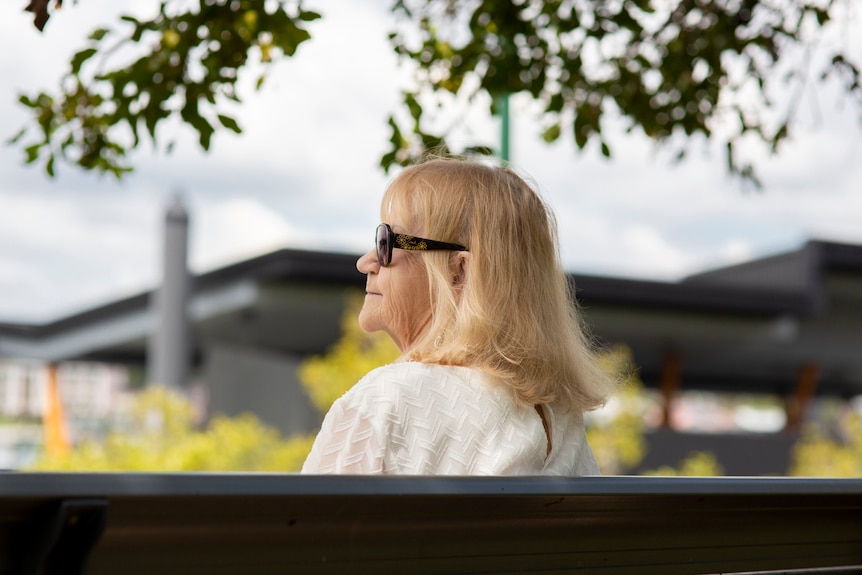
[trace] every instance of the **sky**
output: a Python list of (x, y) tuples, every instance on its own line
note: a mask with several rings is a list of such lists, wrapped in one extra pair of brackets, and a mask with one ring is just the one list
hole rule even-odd
[[(180, 193), (190, 213), (190, 267), (196, 274), (284, 247), (360, 254), (370, 246), (383, 191), (390, 178), (377, 165), (388, 144), (387, 117), (398, 105), (400, 91), (410, 79), (410, 72), (398, 63), (386, 38), (393, 22), (384, 0), (306, 0), (305, 5), (325, 16), (311, 26), (312, 40), (301, 46), (296, 57), (277, 62), (260, 92), (250, 88), (254, 73), (244, 78), (243, 105), (234, 110), (244, 134), (217, 133), (208, 154), (198, 149), (193, 132), (175, 122), (161, 133), (178, 141), (168, 156), (146, 143), (132, 157), (137, 170), (121, 182), (60, 164), (57, 178), (49, 179), (39, 167), (24, 166), (21, 148), (0, 144), (0, 322), (47, 322), (153, 288), (159, 280), (162, 220), (171, 197)], [(862, 109), (828, 85), (820, 90), (811, 85), (799, 106), (797, 130), (778, 156), (757, 155), (764, 191), (747, 190), (726, 174), (724, 152), (705, 142), (694, 142), (687, 160), (677, 165), (643, 136), (617, 129), (608, 133), (615, 158), (606, 161), (592, 147), (577, 153), (570, 137), (550, 146), (540, 141), (534, 104), (522, 96), (513, 96), (511, 160), (517, 168), (533, 180), (558, 217), (562, 260), (569, 272), (674, 282), (696, 272), (799, 248), (810, 238), (862, 244)], [(40, 35), (20, 0), (0, 3), (0, 139), (7, 140), (26, 123), (27, 111), (17, 103), (18, 95), (53, 88), (90, 31), (121, 13), (156, 9), (157, 3), (125, 0), (82, 0), (57, 12)], [(496, 142), (499, 121), (478, 108), (466, 116), (456, 140)]]

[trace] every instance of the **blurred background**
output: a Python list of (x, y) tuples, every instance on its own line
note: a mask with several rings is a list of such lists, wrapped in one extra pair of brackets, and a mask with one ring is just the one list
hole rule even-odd
[[(397, 25), (389, 2), (330, 0), (316, 9), (324, 16), (307, 24), (312, 39), (299, 45), (295, 56), (274, 61), (260, 90), (254, 88), (262, 64), (251, 62), (236, 84), (242, 103), (224, 103), (244, 132), (217, 131), (207, 153), (199, 148), (196, 134), (176, 118), (160, 124), (158, 146), (145, 139), (130, 158), (136, 170), (119, 180), (59, 163), (52, 179), (39, 164), (25, 165), (22, 145), (0, 146), (0, 466), (206, 467), (222, 465), (287, 470), (299, 460), (330, 399), (317, 399), (313, 390), (332, 380), (348, 385), (368, 369), (320, 376), (307, 368), (321, 357), (355, 366), (387, 361), (386, 349), (364, 359), (367, 342), (339, 357), (331, 347), (348, 333), (352, 292), (363, 284), (352, 263), (370, 244), (388, 174), (378, 164), (391, 144), (387, 118), (401, 106), (401, 91), (415, 82), (415, 66), (398, 60), (386, 36)], [(578, 150), (571, 136), (546, 144), (536, 103), (525, 93), (511, 94), (509, 109), (510, 160), (533, 179), (558, 215), (562, 259), (573, 277), (586, 321), (608, 349), (609, 369), (633, 371), (631, 391), (591, 418), (596, 444), (606, 473), (684, 470), (686, 460), (701, 474), (862, 473), (842, 460), (861, 450), (858, 425), (862, 376), (857, 350), (862, 346), (862, 136), (855, 99), (835, 80), (805, 84), (795, 104), (795, 129), (776, 154), (749, 145), (763, 189), (729, 176), (721, 144), (694, 136), (684, 161), (611, 114), (604, 135), (614, 154), (608, 160), (595, 141)], [(18, 96), (55, 88), (94, 28), (115, 25), (120, 14), (154, 17), (156, 3), (86, 0), (55, 10), (41, 33), (20, 2), (0, 6), (0, 75), (0, 127), (4, 141), (32, 120)], [(489, 113), (490, 96), (479, 94), (469, 110), (443, 111), (444, 123), (457, 124), (448, 141), (457, 146), (500, 142), (502, 119)], [(846, 2), (843, 23), (797, 53), (816, 62), (836, 41), (859, 54), (859, 17)], [(182, 455), (140, 453), (136, 461), (120, 463), (116, 455), (169, 430), (190, 439)], [(166, 313), (158, 291), (170, 273), (178, 273), (174, 291), (182, 314)], [(238, 445), (234, 462), (210, 463), (221, 433)], [(812, 465), (794, 455), (809, 447), (823, 458)], [(61, 459), (84, 451), (89, 459)]]

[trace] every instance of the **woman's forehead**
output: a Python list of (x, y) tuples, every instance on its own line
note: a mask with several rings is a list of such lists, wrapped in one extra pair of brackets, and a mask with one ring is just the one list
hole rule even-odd
[(421, 219), (419, 214), (414, 214), (403, 197), (397, 196), (387, 195), (381, 207), (381, 216), (384, 222), (389, 224), (393, 229), (397, 227), (406, 232), (417, 232), (417, 226), (420, 226)]

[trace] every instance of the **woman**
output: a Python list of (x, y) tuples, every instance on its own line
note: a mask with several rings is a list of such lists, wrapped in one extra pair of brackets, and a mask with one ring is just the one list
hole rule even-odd
[(603, 404), (613, 384), (596, 364), (579, 325), (566, 277), (559, 260), (553, 215), (534, 190), (512, 170), (464, 160), (436, 159), (404, 169), (384, 192), (375, 248), (358, 259), (357, 269), (367, 275), (366, 296), (358, 321), (365, 331), (385, 331), (402, 351), (398, 362), (371, 371), (332, 406), (303, 468), (303, 473), (498, 475), (578, 475), (599, 473), (584, 435), (583, 412)]

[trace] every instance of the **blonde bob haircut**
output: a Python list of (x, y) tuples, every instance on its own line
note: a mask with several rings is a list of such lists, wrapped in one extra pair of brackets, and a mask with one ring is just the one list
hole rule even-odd
[(574, 410), (591, 410), (603, 404), (615, 383), (599, 366), (580, 322), (567, 277), (560, 264), (555, 217), (536, 191), (512, 169), (488, 165), (475, 160), (436, 158), (406, 168), (391, 182), (383, 198), (381, 213), (384, 222), (397, 213), (411, 234), (467, 246), (468, 253), (452, 251), (424, 251), (420, 257), (428, 272), (432, 317), (430, 326), (416, 342), (403, 352), (401, 360), (478, 368), (496, 377), (513, 391), (518, 400), (528, 405), (559, 402)]

